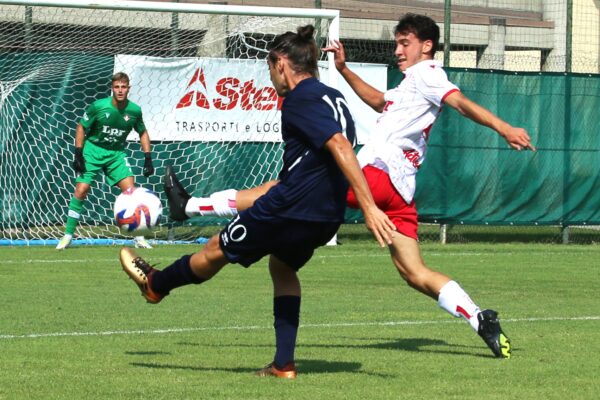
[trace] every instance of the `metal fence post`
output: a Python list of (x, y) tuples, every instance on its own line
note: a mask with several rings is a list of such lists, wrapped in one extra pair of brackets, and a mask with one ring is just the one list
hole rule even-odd
[(450, 67), (450, 54), (451, 40), (450, 36), (451, 30), (451, 0), (445, 0), (444, 9), (444, 58), (443, 63), (444, 67)]

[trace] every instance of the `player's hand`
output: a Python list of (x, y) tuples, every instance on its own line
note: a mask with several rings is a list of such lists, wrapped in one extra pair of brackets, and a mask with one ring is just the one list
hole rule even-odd
[(502, 133), (502, 135), (508, 144), (514, 149), (520, 151), (524, 149), (529, 149), (532, 151), (536, 151), (536, 148), (532, 145), (530, 137), (525, 129), (511, 126), (509, 129)]
[(147, 152), (149, 153), (145, 153), (145, 157), (143, 170), (143, 174), (146, 178), (150, 176), (154, 173), (154, 169), (151, 157), (151, 153)]
[(367, 228), (370, 230), (382, 248), (392, 244), (392, 239), (395, 235), (396, 227), (389, 219), (387, 215), (377, 207), (374, 207), (367, 211), (363, 211)]
[(85, 163), (85, 161), (83, 155), (83, 149), (78, 147), (75, 148), (74, 159), (72, 165), (73, 168), (76, 173), (81, 174), (86, 172)]
[(345, 50), (343, 44), (338, 40), (332, 40), (327, 47), (325, 47), (321, 50), (324, 52), (330, 52), (334, 54), (334, 62), (337, 70), (342, 71), (346, 66), (346, 61)]

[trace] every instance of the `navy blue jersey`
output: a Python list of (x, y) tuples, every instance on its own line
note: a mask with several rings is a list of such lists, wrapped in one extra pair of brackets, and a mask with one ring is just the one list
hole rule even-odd
[(255, 202), (255, 206), (261, 209), (263, 215), (267, 214), (300, 220), (327, 222), (342, 222), (344, 215), (348, 183), (331, 154), (324, 148), (324, 144), (336, 133), (343, 133), (353, 145), (355, 141), (355, 129), (348, 105), (340, 92), (321, 83), (314, 77), (302, 81), (287, 95), (282, 104), (281, 114), (282, 126), (282, 138), (284, 142), (283, 167), (279, 174), (279, 183)]

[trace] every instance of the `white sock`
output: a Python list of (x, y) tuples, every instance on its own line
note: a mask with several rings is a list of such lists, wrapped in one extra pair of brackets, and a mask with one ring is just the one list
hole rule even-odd
[(236, 198), (237, 190), (233, 189), (226, 190), (214, 193), (207, 198), (193, 197), (188, 200), (185, 211), (188, 217), (201, 216), (209, 216), (232, 217), (238, 214), (236, 206)]
[(477, 316), (481, 309), (473, 302), (469, 296), (460, 286), (456, 281), (449, 281), (440, 291), (438, 298), (438, 305), (452, 315), (456, 317), (462, 317), (467, 320), (473, 329), (477, 332), (479, 324)]

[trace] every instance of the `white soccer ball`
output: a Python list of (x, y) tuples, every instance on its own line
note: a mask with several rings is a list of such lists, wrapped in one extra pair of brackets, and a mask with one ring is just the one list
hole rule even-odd
[(117, 198), (114, 205), (114, 216), (116, 225), (120, 228), (123, 233), (134, 235), (144, 235), (148, 233), (159, 224), (162, 212), (162, 204), (156, 193), (144, 188), (139, 187), (124, 191)]

